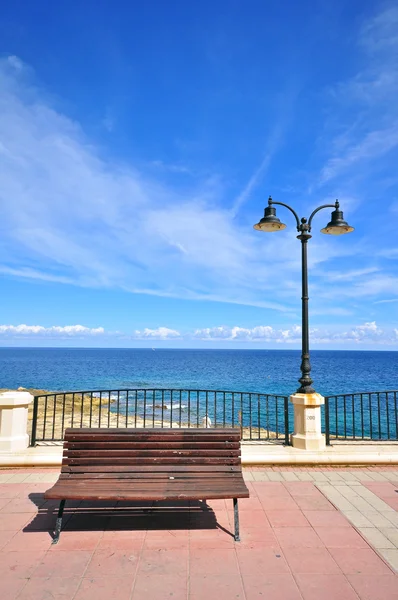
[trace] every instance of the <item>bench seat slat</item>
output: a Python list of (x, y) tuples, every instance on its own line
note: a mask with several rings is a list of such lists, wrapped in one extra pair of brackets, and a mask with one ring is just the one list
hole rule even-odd
[(131, 458), (136, 457), (160, 458), (169, 457), (199, 457), (208, 458), (233, 457), (240, 456), (240, 450), (225, 450), (183, 449), (161, 449), (147, 450), (143, 449), (137, 450), (130, 449), (126, 450), (112, 449), (100, 449), (94, 450), (90, 449), (72, 450), (68, 449), (64, 449), (63, 456), (70, 459), (90, 457), (99, 458), (110, 458), (127, 457)]
[(100, 441), (87, 441), (75, 442), (67, 441), (64, 445), (65, 450), (91, 450), (95, 449), (118, 450), (138, 450), (142, 449), (149, 450), (169, 450), (178, 449), (185, 450), (192, 449), (197, 450), (201, 449), (208, 450), (240, 450), (240, 443), (227, 441), (220, 442), (186, 441), (181, 441), (165, 440), (154, 442), (120, 441), (110, 441), (106, 442)]

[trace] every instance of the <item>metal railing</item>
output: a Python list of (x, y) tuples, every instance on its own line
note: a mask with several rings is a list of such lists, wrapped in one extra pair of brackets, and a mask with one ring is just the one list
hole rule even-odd
[(161, 389), (125, 389), (120, 390), (76, 391), (35, 396), (31, 424), (31, 446), (41, 442), (57, 442), (63, 440), (64, 432), (67, 427), (87, 427), (110, 428), (141, 427), (170, 428), (229, 427), (240, 428), (243, 441), (279, 441), (289, 445), (289, 424), (293, 422), (291, 417), (292, 407), (285, 396), (256, 393), (207, 390)]
[(372, 440), (377, 441), (398, 440), (398, 390), (384, 391), (343, 394), (325, 397), (325, 410), (324, 414), (325, 424), (326, 443), (330, 445), (330, 440)]

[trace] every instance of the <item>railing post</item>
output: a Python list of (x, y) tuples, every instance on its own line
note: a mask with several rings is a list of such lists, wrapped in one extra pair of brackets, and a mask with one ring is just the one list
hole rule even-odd
[(287, 396), (285, 396), (284, 399), (284, 411), (285, 441), (285, 445), (290, 445), (289, 426), (289, 401)]
[(329, 446), (330, 444), (330, 430), (329, 409), (329, 397), (325, 397), (325, 437), (326, 445)]
[(30, 446), (34, 447), (36, 445), (37, 423), (38, 411), (38, 407), (39, 397), (35, 395), (34, 400), (33, 409), (32, 428)]

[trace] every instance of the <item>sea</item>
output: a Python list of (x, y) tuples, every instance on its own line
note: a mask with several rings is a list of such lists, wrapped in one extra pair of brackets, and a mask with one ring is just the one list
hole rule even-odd
[[(0, 349), (0, 388), (15, 389), (19, 387), (53, 391), (101, 390), (136, 388), (166, 388), (237, 391), (284, 395), (289, 395), (297, 389), (300, 375), (300, 350), (233, 349), (229, 350), (210, 349), (56, 348), (4, 348)], [(347, 351), (315, 350), (311, 353), (312, 375), (315, 389), (323, 395), (328, 395), (385, 390), (398, 390), (398, 351)]]

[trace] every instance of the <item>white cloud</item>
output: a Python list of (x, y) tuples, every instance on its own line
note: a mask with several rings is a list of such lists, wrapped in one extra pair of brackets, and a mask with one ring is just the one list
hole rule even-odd
[(84, 336), (101, 335), (105, 333), (104, 327), (91, 328), (80, 325), (58, 326), (47, 327), (36, 325), (31, 325), (21, 324), (19, 325), (0, 325), (0, 335), (12, 335), (10, 336), (29, 335), (58, 336)]
[(156, 329), (152, 329), (146, 328), (142, 331), (136, 330), (133, 337), (137, 339), (155, 339), (159, 340), (174, 339), (181, 337), (180, 332), (166, 327), (159, 327)]

